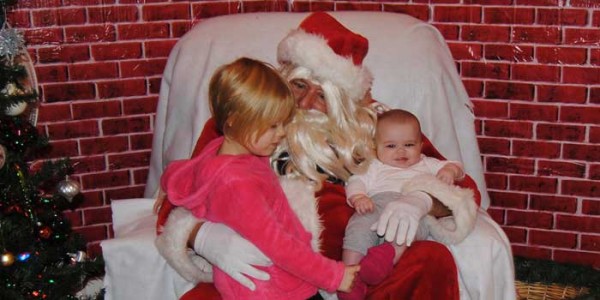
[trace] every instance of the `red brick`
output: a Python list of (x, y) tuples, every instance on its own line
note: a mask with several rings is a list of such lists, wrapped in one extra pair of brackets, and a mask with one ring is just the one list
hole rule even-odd
[(176, 44), (177, 40), (164, 40), (160, 41), (152, 41), (144, 42), (144, 48), (145, 56), (149, 58), (157, 57), (166, 58), (170, 53), (175, 44)]
[(487, 157), (485, 161), (486, 171), (489, 172), (505, 173), (514, 174), (533, 174), (535, 169), (535, 161), (531, 159), (521, 158), (492, 157)]
[(127, 168), (144, 167), (148, 166), (150, 163), (150, 151), (144, 151), (142, 152), (131, 152), (122, 154), (118, 154), (108, 155), (109, 167), (110, 170), (125, 169)]
[(572, 233), (558, 232), (552, 231), (530, 230), (529, 233), (529, 243), (536, 245), (549, 246), (563, 248), (569, 248), (574, 249), (577, 245), (577, 235)]
[(106, 166), (105, 157), (103, 156), (86, 156), (81, 158), (73, 159), (73, 161), (75, 172), (79, 174), (86, 173), (103, 171), (107, 170)]
[(558, 120), (558, 107), (554, 105), (535, 105), (527, 104), (511, 103), (509, 107), (510, 107), (510, 112), (509, 116), (511, 120), (522, 120), (541, 121), (545, 121), (554, 122)]
[(587, 53), (586, 49), (582, 48), (566, 47), (536, 47), (536, 58), (539, 63), (548, 64), (573, 64), (582, 65), (586, 63), (587, 59)]
[(24, 37), (27, 42), (27, 46), (40, 45), (44, 45), (56, 43), (56, 44), (63, 43), (64, 41), (63, 33), (62, 29), (58, 28), (44, 28), (40, 29), (36, 28), (37, 29), (24, 29)]
[(105, 191), (107, 200), (111, 201), (123, 199), (139, 198), (143, 197), (144, 193), (145, 185), (137, 186), (133, 186), (129, 185), (131, 186), (115, 189), (106, 189)]
[(533, 132), (533, 128), (532, 124), (528, 122), (518, 121), (507, 121), (489, 120), (485, 120), (484, 125), (484, 132), (486, 136), (504, 137), (511, 138), (532, 138)]
[(533, 47), (529, 46), (519, 45), (495, 44), (488, 44), (484, 46), (484, 54), (486, 59), (497, 60), (501, 60), (519, 62), (528, 62), (532, 61), (534, 57), (533, 52)]
[(60, 0), (50, 0), (46, 1), (32, 0), (20, 0), (18, 4), (18, 8), (35, 8), (60, 7)]
[[(192, 12), (194, 20), (199, 19), (204, 19), (219, 16), (240, 13), (241, 11), (241, 7), (238, 3), (226, 2), (196, 3), (192, 2)], [(330, 2), (326, 4), (331, 6), (332, 11), (334, 3)], [(325, 5), (319, 2), (318, 6)]]
[(563, 251), (558, 249), (554, 251), (554, 261), (561, 263), (570, 263), (582, 265), (587, 266), (592, 266), (597, 269), (600, 268), (600, 254), (596, 253), (576, 251)]
[(94, 119), (106, 117), (113, 117), (121, 115), (121, 105), (119, 101), (93, 101), (95, 102), (79, 103), (73, 103), (73, 114), (75, 119)]
[(466, 79), (462, 81), (469, 96), (471, 98), (481, 97), (483, 94), (483, 82), (478, 80), (466, 80)]
[(146, 95), (146, 87), (145, 80), (141, 79), (130, 79), (128, 80), (116, 80), (101, 82), (98, 83), (98, 89), (99, 97), (103, 99), (110, 98)]
[[(259, 12), (284, 12), (289, 11), (288, 6), (288, 2), (280, 0), (276, 0), (272, 1), (242, 1), (243, 9), (244, 13)], [(336, 6), (337, 10), (350, 10), (353, 8), (356, 10), (376, 10), (381, 11), (381, 5), (376, 3), (355, 3), (355, 5), (350, 5), (344, 9), (340, 9), (339, 2)]]
[(506, 190), (508, 186), (508, 177), (507, 175), (499, 174), (494, 174), (486, 173), (484, 174), (487, 187), (491, 189)]
[(77, 141), (71, 140), (55, 141), (51, 140), (49, 143), (51, 148), (49, 152), (44, 152), (41, 158), (56, 158), (73, 157), (79, 155)]
[(153, 137), (151, 133), (150, 133), (145, 134), (129, 135), (130, 141), (132, 151), (133, 150), (142, 150), (151, 149), (152, 145), (152, 139)]
[(90, 209), (85, 209), (83, 212), (84, 221), (86, 226), (107, 223), (111, 223), (112, 219), (112, 213), (110, 207), (100, 207), (102, 208)]
[(181, 37), (191, 29), (193, 25), (193, 23), (189, 21), (172, 21), (171, 26), (171, 33), (170, 33), (172, 38), (177, 38)]
[(106, 24), (102, 25), (92, 25), (73, 27), (65, 27), (65, 40), (69, 43), (81, 43), (104, 42), (108, 42), (115, 41), (116, 37), (115, 29), (113, 25)]
[(448, 45), (452, 55), (455, 60), (480, 60), (482, 56), (482, 46), (478, 44), (454, 43), (450, 42)]
[(93, 83), (61, 83), (59, 84), (48, 84), (42, 86), (43, 94), (46, 101), (47, 102), (71, 101), (76, 100), (91, 99), (95, 98), (95, 91)]
[(112, 135), (135, 132), (135, 133), (148, 132), (150, 129), (150, 117), (130, 117), (128, 118), (109, 118), (102, 120), (102, 129), (104, 134)]
[(61, 9), (39, 10), (31, 12), (33, 23), (34, 26), (39, 27), (61, 26), (68, 25), (73, 25), (84, 24), (86, 21), (85, 8), (67, 8), (65, 9)]
[(587, 29), (579, 27), (577, 28), (565, 28), (564, 44), (583, 45), (596, 45), (600, 39), (600, 29)]
[(81, 213), (81, 211), (77, 210), (79, 211), (64, 211), (63, 214), (69, 222), (70, 223), (72, 227), (76, 227), (84, 225), (83, 224)]
[(19, 11), (14, 10), (10, 10), (6, 12), (6, 18), (11, 25), (15, 28), (28, 28), (32, 27), (30, 19), (30, 12), (28, 11), (23, 10)]
[(575, 213), (577, 209), (577, 198), (569, 197), (565, 197), (550, 195), (538, 195), (532, 194), (530, 202), (530, 209), (536, 210), (549, 211), (561, 212), (568, 213)]
[(490, 99), (499, 99), (522, 100), (533, 100), (534, 96), (534, 85), (530, 84), (521, 83), (505, 82), (493, 81), (489, 81), (485, 83), (485, 98)]
[[(101, 248), (100, 242), (96, 241), (97, 242), (93, 242), (87, 243), (86, 247), (86, 251), (88, 255), (88, 257), (93, 258), (97, 257), (102, 256), (102, 246)], [(108, 239), (113, 238), (114, 238), (114, 234), (111, 234), (111, 229), (113, 227), (109, 225)]]
[(539, 193), (556, 193), (558, 189), (558, 181), (556, 178), (538, 177), (519, 176), (513, 175), (515, 176), (510, 176), (509, 181), (510, 190), (530, 192)]
[(594, 180), (600, 180), (600, 164), (596, 165), (597, 164), (591, 164), (590, 167), (589, 174), (588, 178)]
[(481, 23), (481, 7), (473, 6), (443, 6), (434, 6), (433, 11), (433, 21), (436, 22), (463, 23)]
[(488, 24), (533, 24), (535, 19), (535, 9), (531, 8), (509, 7), (486, 7), (483, 12), (484, 14), (484, 22)]
[(574, 103), (578, 103), (583, 104), (586, 100), (587, 92), (585, 87), (577, 86), (555, 85), (537, 85), (537, 97), (538, 101), (543, 102), (551, 102)]
[(82, 176), (82, 184), (83, 188), (87, 189), (106, 188), (122, 186), (128, 186), (131, 182), (129, 172), (125, 170), (121, 171), (113, 171), (108, 172), (104, 173), (96, 173)]
[(592, 26), (599, 27), (600, 27), (600, 10), (597, 10), (593, 12), (592, 25)]
[(102, 62), (98, 63), (75, 64), (69, 65), (69, 71), (71, 80), (89, 80), (109, 78), (114, 78), (118, 77), (117, 63), (113, 62)]
[(505, 210), (503, 209), (498, 209), (493, 207), (489, 207), (487, 210), (487, 212), (493, 220), (497, 223), (501, 225), (505, 223)]
[(537, 24), (556, 25), (585, 26), (588, 18), (587, 11), (582, 9), (547, 9), (541, 8), (537, 10)]
[(66, 103), (56, 103), (50, 104), (44, 103), (39, 110), (38, 119), (38, 123), (51, 122), (70, 120), (72, 119), (70, 105)]
[(561, 189), (561, 193), (567, 195), (574, 195), (588, 197), (593, 197), (600, 198), (600, 186), (597, 181), (575, 180), (568, 180), (564, 179), (566, 180), (562, 180)]
[(459, 35), (459, 27), (460, 26), (451, 24), (445, 23), (439, 23), (435, 24), (432, 24), (442, 35), (446, 41), (458, 40)]
[(591, 103), (600, 104), (600, 88), (591, 88), (590, 91), (589, 102)]
[(123, 111), (124, 115), (150, 114), (156, 113), (157, 101), (158, 103), (158, 97), (154, 96), (148, 96), (150, 97), (132, 98), (123, 100)]
[(581, 232), (585, 232), (600, 233), (600, 217), (586, 216), (564, 215), (558, 214), (556, 221), (556, 229), (561, 229), (565, 230)]
[(577, 163), (554, 161), (538, 161), (538, 174), (544, 176), (559, 176), (574, 177), (583, 178), (585, 175), (585, 165), (581, 163)]
[(536, 130), (536, 135), (537, 139), (550, 140), (557, 140), (577, 142), (582, 142), (585, 138), (586, 128), (583, 126), (570, 125), (556, 124), (548, 124), (542, 123), (537, 125)]
[(118, 153), (129, 150), (128, 140), (126, 136), (113, 136), (109, 137), (103, 137), (99, 138), (83, 139), (80, 141), (81, 147), (81, 155), (89, 155), (105, 153)]
[(600, 215), (600, 200), (594, 200), (591, 199), (587, 200), (583, 200), (582, 203), (582, 213), (592, 215)]
[(483, 137), (478, 137), (478, 143), (480, 150), (483, 155), (487, 154), (510, 155), (510, 141), (506, 139), (491, 138)]
[(333, 11), (334, 9), (335, 3), (331, 1), (309, 1), (303, 0), (301, 1), (295, 1), (290, 8), (290, 12), (302, 12), (323, 11)]
[[(430, 7), (427, 5), (422, 5), (418, 4), (414, 5), (409, 4), (383, 3), (383, 12), (391, 12), (407, 14), (423, 21), (429, 21), (431, 12), (430, 11)], [(299, 2), (294, 2), (294, 7)], [(315, 9), (311, 11), (316, 11)]]
[(39, 65), (34, 69), (36, 69), (37, 77), (39, 83), (52, 82), (63, 82), (67, 80), (67, 70), (66, 66), (62, 65), (49, 65), (51, 66), (43, 65)]
[(137, 42), (125, 42), (123, 43), (118, 43), (100, 44), (92, 45), (92, 55), (95, 60), (103, 61), (104, 60), (114, 60), (133, 59), (142, 57), (142, 44)]
[(537, 247), (532, 247), (528, 246), (526, 247), (522, 246), (512, 245), (513, 255), (516, 256), (528, 258), (539, 259), (550, 260), (552, 256), (552, 252), (550, 249)]
[(525, 209), (527, 208), (528, 199), (528, 195), (519, 193), (503, 192), (490, 192), (489, 194), (491, 201), (491, 206), (506, 208)]
[(160, 88), (162, 80), (162, 78), (161, 77), (158, 77), (154, 78), (148, 78), (148, 86), (149, 94), (157, 94), (160, 92)]
[(560, 114), (560, 120), (564, 122), (585, 123), (600, 124), (600, 118), (597, 116), (600, 116), (600, 106), (562, 106)]
[(38, 53), (39, 61), (42, 63), (67, 62), (70, 63), (80, 61), (86, 61), (90, 59), (89, 48), (87, 45), (57, 45), (50, 47), (43, 47), (38, 49)]
[(483, 78), (498, 79), (502, 79), (506, 80), (509, 79), (509, 65), (500, 63), (492, 62), (488, 63), (482, 62), (461, 62), (461, 75), (465, 77)]
[(596, 8), (600, 8), (600, 3), (594, 0), (570, 0), (570, 2), (571, 6), (576, 7), (583, 7)]
[(506, 26), (500, 26), (478, 25), (465, 25), (461, 27), (461, 39), (467, 41), (479, 41), (483, 42), (506, 43), (510, 41), (510, 27)]
[(169, 23), (153, 23), (147, 22), (142, 24), (120, 24), (117, 29), (120, 41), (121, 40), (148, 39), (167, 38), (169, 37)]
[(492, 101), (483, 101), (473, 100), (474, 110), (476, 117), (493, 118), (501, 118), (506, 119), (508, 116), (508, 102)]
[(516, 3), (521, 6), (558, 6), (559, 4), (559, 0), (516, 0)]
[(161, 58), (157, 59), (135, 60), (126, 61), (120, 62), (121, 76), (125, 78), (128, 77), (138, 77), (156, 75), (160, 75), (163, 73), (166, 62), (166, 58)]
[(132, 22), (136, 22), (138, 19), (138, 8), (133, 5), (128, 5), (112, 6), (104, 5), (99, 7), (88, 7), (90, 23), (109, 23)]
[(190, 18), (190, 7), (189, 3), (160, 3), (162, 4), (150, 5), (146, 5), (142, 7), (142, 21), (178, 20), (182, 19), (187, 20)]
[(83, 199), (84, 199), (80, 205), (79, 208), (92, 207), (96, 207), (104, 205), (104, 201), (103, 194), (101, 191), (82, 191)]
[(561, 145), (558, 143), (531, 141), (514, 140), (512, 146), (512, 155), (520, 157), (545, 158), (556, 158), (560, 157)]
[(503, 231), (505, 232), (511, 243), (526, 243), (527, 239), (527, 230), (526, 230), (522, 228), (506, 227), (502, 227)]
[(584, 144), (563, 144), (563, 158), (569, 159), (582, 160), (592, 162), (596, 162), (600, 161), (600, 144), (590, 144), (592, 145)]
[(65, 123), (57, 123), (48, 125), (48, 131), (53, 140), (67, 139), (71, 139), (85, 137), (89, 137), (98, 136), (99, 134), (98, 122), (94, 120), (89, 120), (87, 121), (77, 121)]
[(581, 247), (579, 247), (583, 250), (591, 251), (600, 252), (600, 236), (582, 235), (581, 236)]
[(537, 81), (554, 82), (558, 82), (560, 78), (560, 69), (558, 66), (538, 65), (532, 65), (516, 64), (511, 66), (511, 78), (513, 79), (527, 81)]
[(99, 225), (95, 226), (90, 226), (75, 228), (73, 230), (78, 233), (82, 235), (83, 237), (88, 243), (94, 241), (99, 241), (104, 240), (108, 238), (106, 226), (104, 225)]
[(522, 211), (507, 210), (507, 220), (506, 224), (513, 226), (520, 226), (532, 228), (539, 228), (552, 229), (553, 223), (553, 217), (551, 213), (542, 212)]
[(590, 84), (600, 84), (600, 68), (596, 68), (592, 67), (588, 68), (584, 67), (571, 67), (565, 66), (563, 69), (563, 82), (567, 83)]
[(537, 27), (513, 26), (511, 34), (511, 41), (514, 43), (524, 43), (547, 44), (559, 44), (561, 40), (561, 31), (559, 27), (548, 27), (550, 26)]
[(600, 49), (590, 49), (590, 64), (597, 66), (600, 65)]
[(146, 169), (138, 169), (134, 170), (133, 174), (134, 178), (134, 184), (146, 184), (148, 176), (148, 172), (149, 172), (148, 168), (144, 168)]

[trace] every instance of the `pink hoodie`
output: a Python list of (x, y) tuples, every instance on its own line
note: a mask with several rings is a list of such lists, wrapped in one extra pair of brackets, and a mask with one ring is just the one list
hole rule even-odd
[(314, 295), (319, 287), (333, 292), (338, 288), (343, 277), (344, 267), (343, 263), (328, 259), (312, 250), (310, 245), (311, 234), (305, 230), (290, 206), (276, 176), (269, 167), (268, 159), (249, 155), (216, 155), (223, 141), (222, 137), (212, 141), (197, 157), (189, 160), (175, 161), (168, 166), (161, 179), (161, 187), (167, 192), (169, 199), (173, 204), (190, 209), (196, 217), (225, 224), (250, 241), (274, 262), (272, 267), (264, 268), (272, 278), (267, 281), (254, 280), (257, 289), (253, 292), (239, 284), (219, 269), (215, 268), (214, 278), (216, 286), (224, 299), (306, 299)]

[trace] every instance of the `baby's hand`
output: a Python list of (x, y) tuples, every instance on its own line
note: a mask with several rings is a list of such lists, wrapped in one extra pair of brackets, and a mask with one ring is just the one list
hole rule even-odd
[(363, 194), (358, 194), (360, 195), (355, 195), (350, 198), (350, 202), (354, 207), (357, 212), (358, 213), (362, 215), (363, 214), (369, 213), (373, 211), (374, 209), (374, 204), (372, 200), (367, 196)]
[(455, 176), (454, 171), (446, 168), (443, 168), (439, 170), (436, 176), (438, 179), (447, 184), (453, 184)]
[(357, 274), (360, 269), (360, 265), (354, 265), (350, 266), (346, 266), (345, 269), (344, 273), (343, 278), (338, 289), (338, 291), (345, 292), (347, 293), (351, 291), (354, 280)]

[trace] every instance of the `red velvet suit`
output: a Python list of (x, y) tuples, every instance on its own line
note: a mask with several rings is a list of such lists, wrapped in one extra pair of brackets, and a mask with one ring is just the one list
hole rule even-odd
[[(444, 245), (431, 241), (416, 241), (405, 252), (395, 267), (391, 275), (378, 285), (370, 287), (367, 297), (369, 299), (459, 299), (458, 282), (458, 272), (452, 255)], [(319, 203), (318, 207), (324, 226), (324, 230), (321, 237), (323, 254), (333, 259), (341, 260), (342, 244), (346, 225), (353, 211), (346, 203), (344, 187), (340, 185), (325, 182), (321, 191), (317, 193)], [(180, 298), (184, 300), (211, 299), (221, 299), (217, 291), (211, 283), (201, 283)], [(196, 156), (208, 142), (218, 136), (212, 118), (206, 124), (201, 135), (196, 144), (192, 157)], [(424, 137), (423, 153), (428, 156), (444, 159), (442, 155), (434, 148), (428, 139)], [(163, 225), (173, 205), (166, 200), (159, 213), (158, 224)], [(476, 199), (479, 205), (480, 196), (473, 180), (467, 176), (459, 185), (471, 188), (476, 191)]]

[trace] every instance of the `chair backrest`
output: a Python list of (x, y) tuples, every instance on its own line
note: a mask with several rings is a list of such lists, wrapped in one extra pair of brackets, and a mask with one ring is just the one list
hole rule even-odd
[[(482, 194), (482, 206), (487, 207), (489, 201), (486, 191), (479, 150), (474, 129), (474, 116), (471, 110), (471, 104), (456, 69), (455, 63), (442, 36), (434, 27), (417, 19), (403, 14), (376, 12), (330, 12), (334, 17), (351, 30), (365, 36), (369, 41), (369, 52), (364, 62), (374, 75), (373, 98), (392, 107), (402, 108), (412, 112), (420, 119), (424, 133), (447, 159), (462, 161), (468, 174), (475, 180)], [(145, 196), (150, 197), (155, 193), (162, 170), (170, 161), (189, 157), (205, 122), (210, 116), (207, 100), (208, 82), (216, 68), (244, 55), (265, 61), (277, 66), (276, 51), (279, 42), (291, 29), (296, 29), (308, 13), (253, 13), (215, 17), (199, 23), (181, 38), (170, 54), (163, 77), (157, 111), (150, 170)]]

